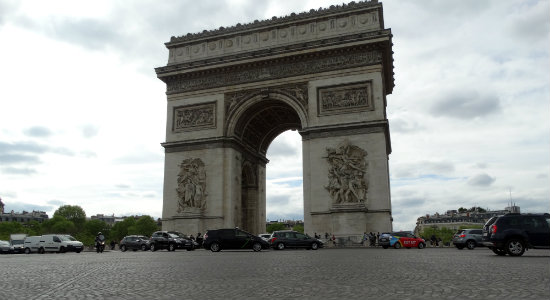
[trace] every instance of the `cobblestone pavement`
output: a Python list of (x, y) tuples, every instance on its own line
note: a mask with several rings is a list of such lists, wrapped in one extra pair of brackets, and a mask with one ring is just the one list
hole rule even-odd
[(311, 298), (326, 299), (379, 299), (383, 298), (404, 299), (547, 299), (550, 294), (550, 250), (529, 250), (522, 257), (496, 256), (489, 249), (459, 250), (450, 248), (404, 249), (357, 248), (353, 249), (339, 249), (264, 251), (257, 253), (250, 251), (225, 251), (214, 253), (202, 249), (190, 252), (186, 251), (129, 252), (109, 251), (99, 254), (93, 252), (56, 254), (0, 255), (0, 294), (2, 299), (225, 299)]

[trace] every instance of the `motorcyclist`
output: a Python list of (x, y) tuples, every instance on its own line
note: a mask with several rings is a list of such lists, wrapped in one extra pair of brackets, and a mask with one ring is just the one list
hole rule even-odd
[(95, 238), (96, 248), (96, 252), (98, 253), (103, 252), (104, 244), (105, 240), (105, 236), (100, 232), (99, 231)]

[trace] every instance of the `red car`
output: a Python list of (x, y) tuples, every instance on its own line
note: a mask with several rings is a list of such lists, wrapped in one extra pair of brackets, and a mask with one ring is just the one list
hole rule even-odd
[(394, 232), (387, 234), (381, 234), (379, 241), (379, 245), (385, 249), (389, 247), (394, 247), (396, 250), (402, 247), (409, 248), (417, 247), (417, 248), (421, 249), (425, 248), (426, 244), (424, 239), (416, 237), (415, 235), (409, 232)]

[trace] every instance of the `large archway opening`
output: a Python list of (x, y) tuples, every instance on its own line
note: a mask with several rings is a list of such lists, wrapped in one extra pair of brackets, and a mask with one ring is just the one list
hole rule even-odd
[(302, 148), (302, 139), (300, 134), (296, 131), (288, 130), (278, 135), (268, 148), (267, 155), (269, 162), (266, 167), (266, 220), (269, 221), (303, 220), (303, 171)]
[[(243, 153), (241, 177), (241, 200), (237, 206), (236, 211), (237, 221), (244, 230), (254, 232), (262, 228), (268, 218), (266, 212), (266, 192), (274, 186), (292, 177), (298, 182), (291, 183), (294, 187), (293, 195), (297, 192), (296, 187), (300, 188), (299, 199), (303, 199), (301, 187), (301, 157), (299, 162), (300, 168), (292, 170), (295, 172), (282, 172), (290, 169), (285, 161), (278, 165), (285, 156), (290, 156), (295, 160), (297, 155), (301, 153), (301, 147), (297, 148), (296, 143), (289, 143), (289, 136), (297, 136), (302, 123), (298, 114), (293, 107), (281, 100), (273, 99), (264, 99), (247, 108), (244, 112), (235, 126), (234, 134), (244, 145), (247, 149), (249, 154)], [(269, 209), (273, 213), (271, 217), (286, 216), (277, 212), (284, 200), (288, 201), (289, 189), (281, 189), (279, 194), (273, 190), (270, 196), (273, 203)], [(282, 138), (273, 146), (273, 157), (277, 165), (270, 168), (275, 172), (268, 183), (265, 172), (267, 165), (259, 157), (266, 157), (268, 149), (272, 143), (280, 134)], [(303, 201), (297, 205), (302, 208), (296, 214), (303, 213)], [(282, 134), (287, 131), (295, 134)], [(296, 162), (290, 166), (296, 166)]]

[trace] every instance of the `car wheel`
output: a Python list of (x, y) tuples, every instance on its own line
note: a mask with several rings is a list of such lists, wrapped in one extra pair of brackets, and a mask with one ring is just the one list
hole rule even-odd
[(506, 254), (506, 250), (498, 248), (492, 248), (491, 250), (496, 254), (500, 256), (505, 256)]
[(312, 242), (311, 249), (313, 250), (317, 250), (319, 246), (318, 245), (318, 244), (314, 242), (313, 244)]
[(59, 251), (61, 253), (65, 253), (66, 252), (65, 247), (61, 247)]
[(146, 251), (147, 249), (147, 247), (144, 243), (143, 245), (142, 243), (141, 248), (142, 251)]
[(462, 245), (456, 245), (456, 248), (460, 250), (461, 250), (465, 247)]
[(155, 244), (151, 244), (150, 246), (150, 250), (153, 252), (157, 250), (156, 247), (156, 245)]
[(260, 243), (254, 243), (252, 247), (253, 251), (258, 252), (262, 250), (262, 247)]
[(214, 242), (210, 245), (210, 250), (213, 252), (219, 252), (221, 249), (220, 245), (218, 244), (220, 243)]
[(127, 248), (126, 245), (121, 245), (120, 248), (121, 251), (124, 252), (128, 249)]
[(175, 244), (172, 243), (170, 244), (169, 245), (168, 251), (175, 251), (176, 249)]
[(514, 238), (506, 242), (506, 246), (505, 248), (508, 254), (512, 256), (521, 256), (525, 252), (525, 248), (524, 243), (520, 239)]
[(387, 249), (389, 247), (385, 245), (383, 247), (382, 245), (383, 249)]
[(24, 253), (26, 254), (30, 254), (31, 252), (30, 248), (25, 248)]
[(401, 248), (401, 244), (398, 242), (397, 241), (394, 245), (395, 250), (396, 249), (400, 249)]
[(74, 252), (79, 253), (83, 250), (78, 250)]
[(276, 247), (278, 250), (284, 250), (285, 248), (285, 244), (283, 243), (278, 243)]
[(476, 246), (476, 242), (473, 240), (468, 240), (466, 244), (466, 246), (469, 250), (473, 250)]
[(418, 245), (418, 249), (422, 249), (425, 248), (425, 244), (423, 243), (419, 243)]
[(45, 252), (44, 248), (40, 248), (38, 251), (38, 253), (42, 254), (46, 253)]

